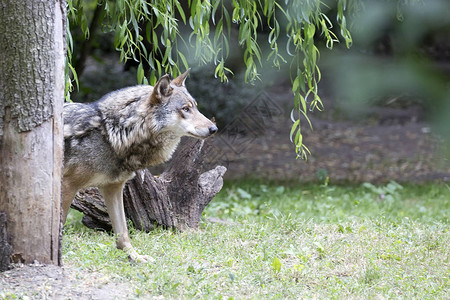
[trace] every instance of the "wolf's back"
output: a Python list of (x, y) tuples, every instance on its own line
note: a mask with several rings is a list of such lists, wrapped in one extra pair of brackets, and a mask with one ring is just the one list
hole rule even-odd
[(149, 151), (153, 148), (151, 137), (152, 131), (146, 121), (151, 122), (150, 109), (145, 110), (153, 87), (147, 86), (135, 86), (108, 93), (96, 102), (86, 104), (78, 103), (65, 103), (63, 112), (64, 124), (64, 173), (69, 174), (75, 170), (83, 169), (83, 177), (89, 173), (104, 174), (110, 181), (114, 181), (118, 178), (129, 177), (130, 172), (148, 166), (154, 159)]
[(101, 129), (101, 114), (99, 110), (95, 104), (69, 103), (64, 105), (63, 117), (64, 121), (64, 139), (68, 139), (82, 136), (95, 129)]
[(124, 175), (122, 161), (113, 150), (105, 134), (104, 126), (102, 124), (102, 115), (95, 103), (91, 104), (70, 103), (65, 105), (64, 110), (64, 169), (63, 174), (68, 177), (71, 174), (77, 174), (75, 177), (81, 182), (86, 179), (85, 183), (91, 186), (99, 186), (105, 182), (113, 182), (117, 180), (123, 180), (130, 177), (129, 172)]

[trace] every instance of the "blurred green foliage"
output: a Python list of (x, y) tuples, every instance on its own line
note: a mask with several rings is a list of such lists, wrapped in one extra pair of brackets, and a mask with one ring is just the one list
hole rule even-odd
[(326, 69), (333, 80), (333, 94), (341, 112), (360, 119), (370, 117), (370, 107), (374, 105), (401, 107), (414, 104), (420, 107), (426, 119), (434, 125), (436, 131), (450, 142), (450, 17), (450, 2), (445, 0), (431, 0), (429, 1), (414, 1), (403, 3), (399, 1), (366, 1), (362, 12), (351, 17), (354, 44), (351, 50), (336, 51), (324, 58)]

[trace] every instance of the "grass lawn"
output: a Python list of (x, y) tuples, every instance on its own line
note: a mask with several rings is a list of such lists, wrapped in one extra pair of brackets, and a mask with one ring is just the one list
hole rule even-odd
[(79, 215), (72, 212), (63, 237), (63, 260), (65, 264), (83, 270), (100, 272), (107, 281), (127, 282), (132, 288), (131, 298), (258, 299), (299, 299), (304, 298), (335, 299), (450, 299), (450, 234), (449, 229), (450, 201), (450, 187), (444, 183), (420, 186), (391, 183), (381, 186), (366, 184), (355, 186), (330, 186), (291, 184), (263, 184), (259, 182), (233, 182), (227, 184), (204, 212), (204, 220), (199, 229), (180, 233), (169, 230), (159, 229), (147, 234), (131, 229), (132, 243), (140, 253), (152, 256), (156, 261), (148, 264), (130, 264), (123, 253), (115, 248), (114, 237), (106, 233), (90, 230), (81, 225)]

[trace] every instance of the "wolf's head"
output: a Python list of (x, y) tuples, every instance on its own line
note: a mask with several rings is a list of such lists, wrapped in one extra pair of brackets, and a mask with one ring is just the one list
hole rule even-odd
[(198, 110), (196, 101), (189, 93), (186, 88), (185, 83), (189, 70), (188, 70), (171, 81), (170, 80), (168, 74), (161, 77), (154, 87), (151, 95), (150, 102), (151, 106), (155, 108), (155, 121), (164, 124), (163, 131), (170, 131), (179, 136), (190, 136), (203, 139), (212, 135), (218, 131), (218, 129), (214, 122), (208, 119)]

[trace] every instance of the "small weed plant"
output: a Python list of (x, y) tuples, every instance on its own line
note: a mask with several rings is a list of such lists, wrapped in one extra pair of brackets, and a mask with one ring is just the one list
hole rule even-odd
[(154, 262), (146, 264), (131, 264), (124, 253), (114, 248), (114, 237), (108, 233), (90, 230), (80, 225), (80, 216), (73, 213), (65, 229), (63, 252), (64, 263), (84, 271), (98, 271), (111, 281), (128, 282), (134, 292), (129, 298), (158, 299), (343, 299), (450, 299), (449, 259), (450, 239), (449, 229), (450, 189), (446, 184), (414, 185), (400, 185), (394, 182), (379, 186), (366, 183), (356, 186), (273, 184), (254, 182), (229, 182), (206, 209), (199, 229), (180, 232), (159, 228), (149, 233), (140, 232), (131, 228), (132, 242), (139, 251), (154, 258)]

